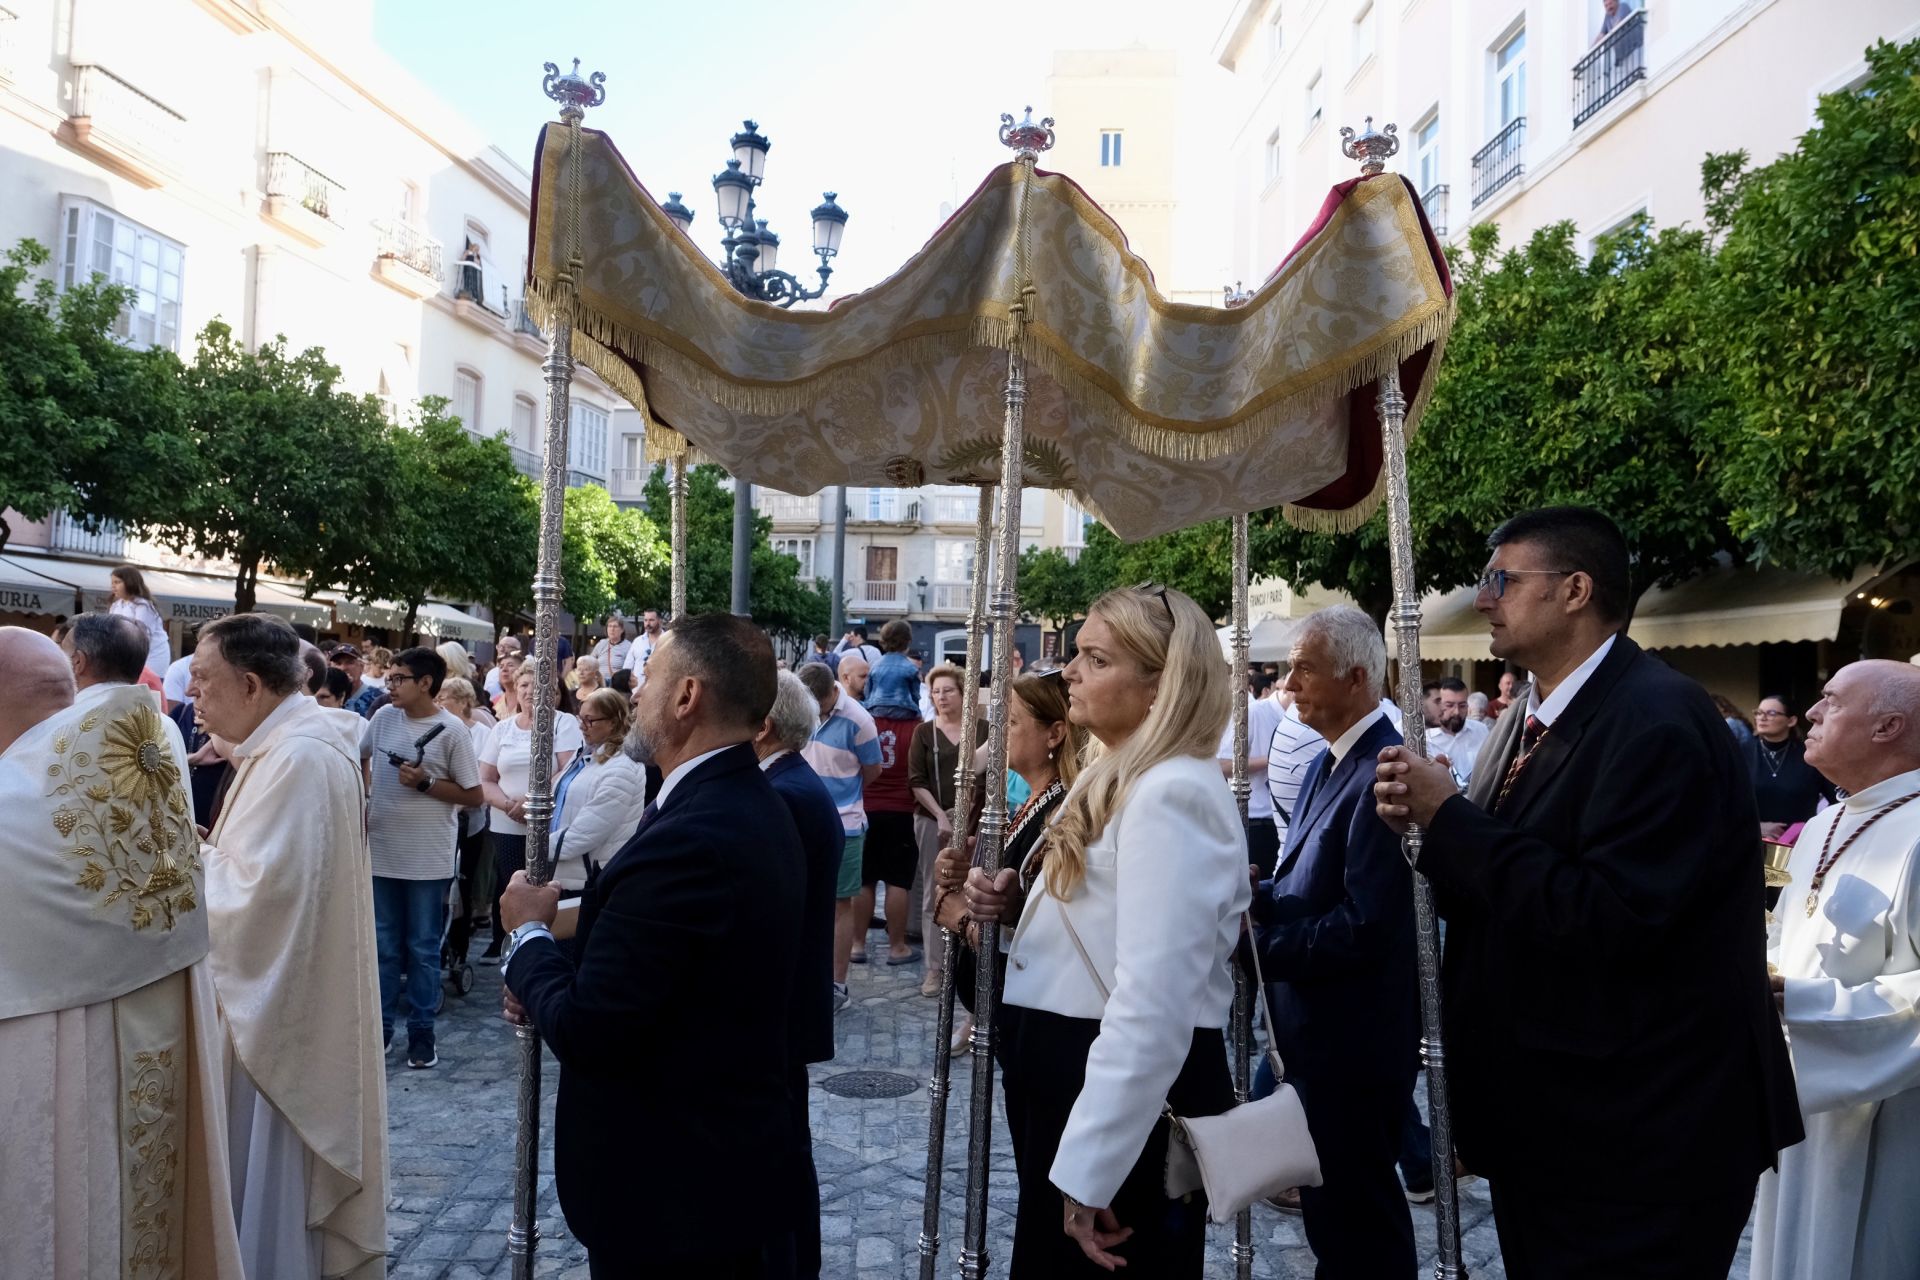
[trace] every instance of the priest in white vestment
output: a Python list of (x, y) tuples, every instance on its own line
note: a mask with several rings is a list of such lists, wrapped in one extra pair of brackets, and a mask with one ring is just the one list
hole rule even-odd
[(386, 1113), (369, 852), (364, 832), (359, 716), (321, 707), (303, 692), (306, 677), (296, 633), (283, 619), (243, 613), (203, 626), (190, 668), (190, 693), (209, 731), (231, 742), (235, 772), (207, 842), (207, 904), (212, 937), (210, 963), (227, 1040), (229, 1145), (240, 1242), (249, 1280), (374, 1279), (385, 1274)]
[(1920, 1280), (1920, 672), (1905, 663), (1869, 660), (1836, 671), (1810, 715), (1806, 760), (1848, 794), (1809, 822), (1790, 856), (1790, 881), (1776, 905), (1775, 986), (1789, 1035), (1807, 1139), (1780, 1153), (1778, 1169), (1760, 1179), (1751, 1280)]
[(61, 1280), (241, 1280), (228, 1174), (220, 1045), (210, 974), (201, 851), (183, 784), (185, 764), (149, 689), (101, 684), (76, 706), (69, 659), (48, 638), (18, 627), (0, 629), (0, 863), (6, 890), (0, 894), (0, 1275)]

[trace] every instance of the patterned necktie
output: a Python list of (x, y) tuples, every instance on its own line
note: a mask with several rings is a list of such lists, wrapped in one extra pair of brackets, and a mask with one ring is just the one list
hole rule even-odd
[(1530, 754), (1537, 745), (1546, 728), (1540, 723), (1535, 715), (1530, 714), (1525, 718), (1519, 753), (1522, 758)]
[(1510, 764), (1490, 812), (1498, 813), (1504, 806), (1515, 784), (1530, 758), (1532, 753), (1549, 730), (1550, 726), (1541, 724), (1535, 715), (1528, 715), (1525, 720), (1519, 750)]

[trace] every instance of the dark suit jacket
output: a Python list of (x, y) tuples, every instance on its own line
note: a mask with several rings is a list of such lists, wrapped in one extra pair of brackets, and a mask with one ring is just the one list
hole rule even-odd
[(764, 774), (787, 805), (800, 837), (805, 859), (804, 899), (798, 950), (794, 957), (794, 991), (789, 1007), (789, 1043), (792, 1063), (797, 1066), (831, 1060), (835, 1054), (832, 1000), (832, 952), (836, 907), (836, 882), (845, 844), (845, 831), (836, 804), (815, 771), (799, 753), (789, 752), (773, 762)]
[(805, 869), (800, 842), (786, 805), (762, 773), (752, 748), (742, 743), (704, 761), (679, 782), (666, 803), (607, 864), (583, 896), (577, 935), (578, 970), (550, 940), (533, 939), (515, 954), (505, 978), (562, 1066), (556, 1101), (555, 1172), (567, 1224), (589, 1249), (616, 1253), (640, 1246), (675, 1257), (724, 1241), (750, 1248), (786, 1227), (777, 1215), (741, 1211), (740, 1187), (786, 1185), (798, 1153), (778, 1136), (789, 1131), (786, 986), (791, 970), (778, 962), (799, 947)]
[(1343, 1089), (1347, 1084), (1394, 1085), (1404, 1093), (1415, 1068), (1418, 1018), (1411, 875), (1399, 838), (1377, 816), (1371, 789), (1379, 751), (1403, 739), (1383, 715), (1357, 742), (1322, 784), (1315, 784), (1331, 753), (1323, 751), (1310, 765), (1276, 874), (1255, 898), (1261, 966), (1270, 987), (1276, 1039), (1288, 1073)]
[(1622, 636), (1544, 736), (1497, 816), (1488, 814), (1517, 749), (1528, 698), (1523, 687), (1479, 755), (1471, 797), (1448, 798), (1427, 830), (1419, 866), (1433, 881), (1448, 928), (1443, 969), (1446, 1038), (1459, 1151), (1474, 1172), (1570, 1189), (1603, 1185), (1619, 1198), (1711, 1197), (1736, 1179), (1747, 1183), (1803, 1135), (1788, 1056), (1765, 973), (1763, 892), (1753, 794), (1733, 740), (1705, 692)]

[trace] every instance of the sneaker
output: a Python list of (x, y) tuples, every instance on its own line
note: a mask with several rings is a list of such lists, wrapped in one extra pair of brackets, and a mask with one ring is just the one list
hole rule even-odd
[(497, 938), (490, 942), (479, 958), (480, 964), (492, 966), (499, 965), (502, 948), (501, 940)]
[(850, 1002), (850, 997), (848, 986), (842, 983), (833, 983), (832, 1010), (836, 1014), (846, 1008)]
[(1416, 1182), (1410, 1182), (1406, 1184), (1405, 1193), (1407, 1201), (1411, 1204), (1422, 1205), (1432, 1203), (1435, 1199), (1436, 1193), (1430, 1178)]
[(433, 1068), (438, 1061), (433, 1030), (410, 1030), (408, 1037), (408, 1067), (415, 1069)]

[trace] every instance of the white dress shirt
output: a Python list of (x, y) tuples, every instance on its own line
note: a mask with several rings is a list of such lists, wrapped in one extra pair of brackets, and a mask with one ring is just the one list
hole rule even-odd
[(1429, 727), (1426, 732), (1428, 758), (1443, 754), (1448, 757), (1456, 781), (1463, 787), (1470, 782), (1477, 755), (1490, 737), (1488, 724), (1468, 719), (1458, 733), (1450, 733), (1441, 727)]
[(1527, 714), (1535, 718), (1543, 728), (1550, 727), (1563, 712), (1608, 654), (1616, 637), (1610, 634), (1592, 654), (1570, 673), (1545, 700), (1541, 700), (1537, 675), (1529, 671), (1529, 690)]
[[(1086, 878), (1067, 903), (1050, 895), (1043, 876), (1027, 899), (1009, 955), (1005, 998), (1009, 1003), (1101, 1023), (1086, 1062), (1085, 1082), (1071, 1111), (1049, 1176), (1053, 1185), (1087, 1205), (1107, 1206), (1139, 1155), (1189, 1052), (1194, 1029), (1225, 1027), (1234, 991), (1228, 964), (1250, 896), (1245, 835), (1234, 799), (1213, 758), (1180, 757), (1158, 763), (1141, 775), (1102, 832), (1086, 845)], [(1068, 914), (1089, 961), (1084, 961), (1066, 926)], [(1096, 984), (1087, 962), (1102, 976)]]
[(704, 761), (738, 744), (728, 744), (701, 754), (683, 762), (664, 777), (662, 784), (652, 803), (657, 811), (664, 807), (671, 792), (686, 775)]
[(1376, 723), (1383, 718), (1385, 711), (1377, 706), (1342, 733), (1328, 748), (1336, 766), (1345, 759), (1359, 739)]

